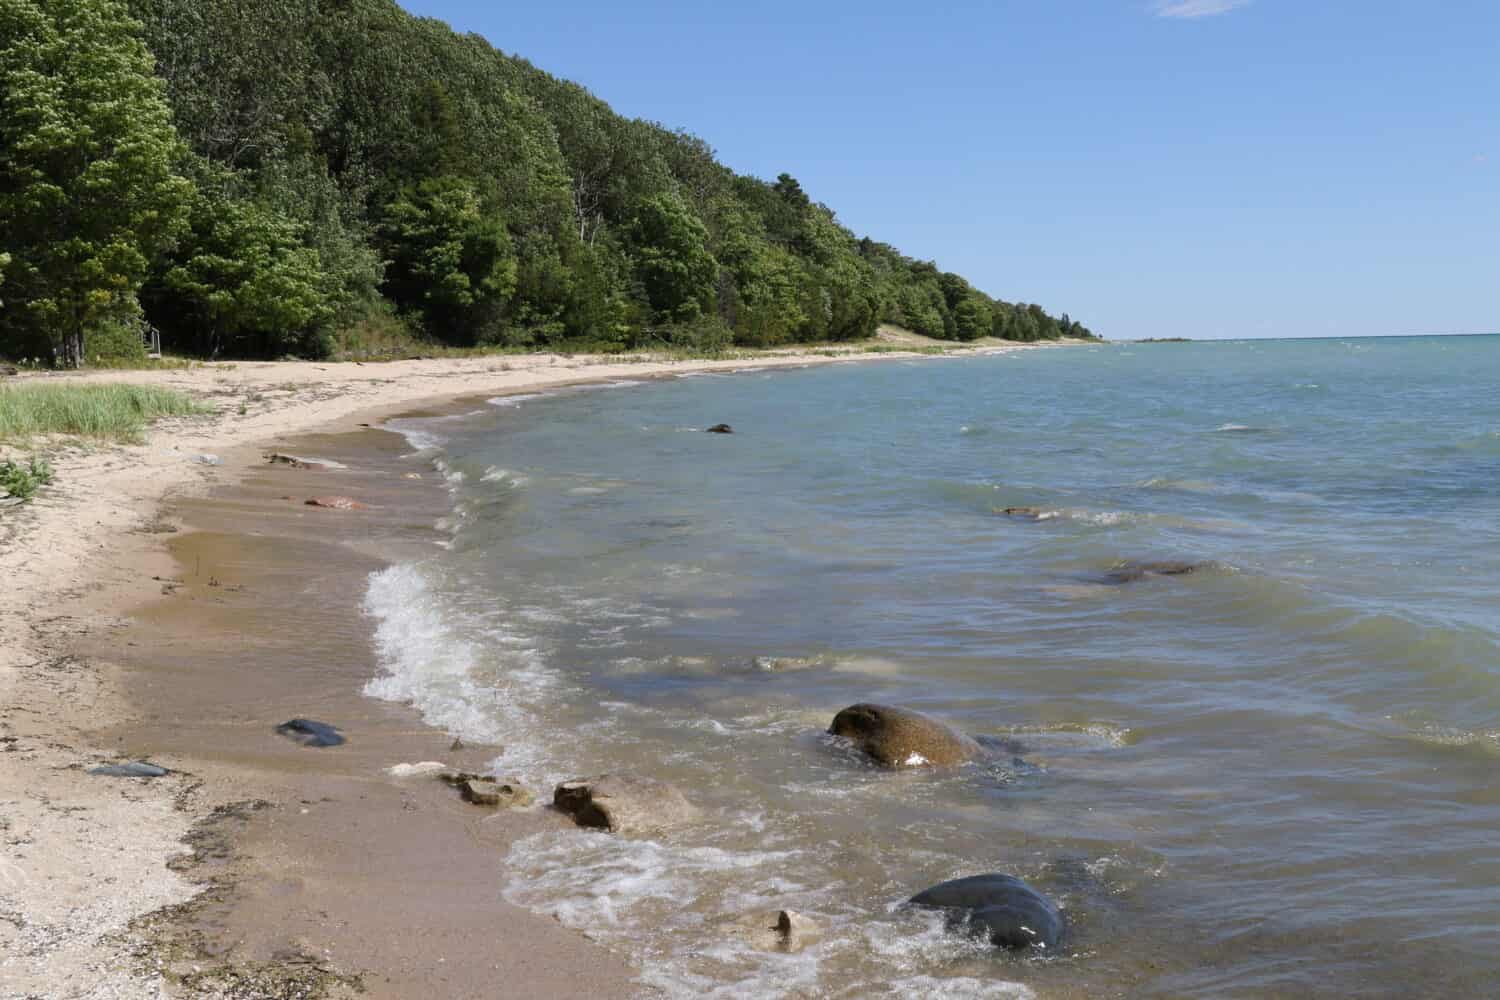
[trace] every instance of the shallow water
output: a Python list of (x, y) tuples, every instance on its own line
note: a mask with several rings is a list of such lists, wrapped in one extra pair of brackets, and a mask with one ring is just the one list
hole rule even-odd
[[(432, 557), (377, 574), (368, 597), (386, 670), (369, 693), (418, 703), (432, 723), (504, 746), (495, 768), (539, 784), (611, 770), (647, 772), (688, 787), (713, 819), (651, 842), (568, 832), (525, 840), (506, 861), (517, 877), (508, 895), (636, 954), (648, 983), (677, 996), (1485, 995), (1500, 973), (1500, 503), (1500, 337), (1106, 346), (675, 379), (506, 400), (464, 419), (397, 423), (449, 477), (455, 506)], [(995, 956), (894, 905), (938, 880), (986, 871), (1015, 872), (1061, 901), (1073, 929), (1066, 949), (1041, 959)], [(855, 701), (885, 701), (938, 713), (977, 735), (1015, 740), (1021, 751), (950, 772), (880, 772), (822, 733), (835, 711)], [(751, 908), (806, 911), (828, 929), (822, 945), (792, 957), (751, 952), (724, 925)], [(1123, 560), (1190, 560), (1199, 570), (1112, 586), (1106, 575)], [(1006, 517), (1010, 506), (1038, 507), (1038, 518)], [(700, 433), (725, 421), (734, 436)]]

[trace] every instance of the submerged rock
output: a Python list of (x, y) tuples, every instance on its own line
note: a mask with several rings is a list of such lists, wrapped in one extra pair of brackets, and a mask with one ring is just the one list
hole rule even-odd
[(307, 499), (304, 505), (324, 508), (342, 510), (361, 510), (368, 509), (366, 504), (346, 496), (321, 496)]
[(858, 704), (838, 712), (828, 730), (831, 734), (849, 739), (861, 750), (885, 766), (894, 767), (958, 765), (979, 756), (983, 750), (978, 742), (941, 721), (921, 713), (896, 707), (872, 704)]
[(120, 764), (99, 766), (88, 769), (87, 773), (100, 776), (154, 778), (163, 776), (169, 773), (168, 769), (143, 761)]
[(1041, 520), (1045, 512), (1042, 508), (1031, 506), (1015, 506), (1004, 508), (1002, 513), (1009, 517), (1027, 520)]
[(1182, 561), (1166, 561), (1144, 562), (1129, 561), (1120, 563), (1102, 576), (1103, 582), (1121, 585), (1139, 581), (1150, 577), (1187, 575), (1209, 568), (1209, 563), (1197, 563)]
[(734, 433), (731, 425), (720, 423), (706, 429), (706, 433), (723, 434), (730, 434)]
[(950, 925), (987, 938), (994, 945), (1011, 949), (1056, 948), (1063, 937), (1066, 925), (1063, 915), (1052, 902), (1017, 877), (995, 873), (968, 877), (942, 883), (923, 891), (910, 899), (908, 904), (945, 910), (948, 914)]
[(310, 719), (296, 718), (278, 725), (275, 730), (279, 734), (294, 740), (306, 747), (329, 747), (344, 744), (345, 739), (334, 726)]
[(475, 805), (498, 807), (519, 807), (529, 805), (533, 800), (532, 794), (518, 783), (512, 781), (472, 780), (464, 781), (459, 787), (464, 800)]
[(750, 945), (758, 950), (770, 952), (797, 953), (822, 937), (822, 931), (818, 924), (806, 916), (791, 910), (773, 910), (750, 914), (735, 921), (735, 925)]
[(699, 817), (700, 811), (676, 787), (655, 779), (626, 775), (604, 775), (600, 777), (567, 781), (558, 785), (554, 794), (554, 807), (573, 818), (579, 826), (604, 829), (621, 834), (650, 833), (691, 822)]

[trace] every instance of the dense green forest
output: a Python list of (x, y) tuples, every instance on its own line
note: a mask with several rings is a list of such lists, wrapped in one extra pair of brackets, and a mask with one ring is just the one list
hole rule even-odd
[(0, 353), (68, 364), (136, 349), (148, 322), (173, 352), (212, 357), (318, 357), (403, 335), (447, 345), (619, 349), (671, 344), (699, 350), (868, 337), (882, 321), (951, 341), (993, 336), (1023, 341), (1090, 334), (1068, 317), (989, 298), (960, 277), (846, 229), (787, 173), (770, 182), (733, 173), (700, 138), (653, 123), (621, 117), (585, 89), (385, 0), (0, 0)]

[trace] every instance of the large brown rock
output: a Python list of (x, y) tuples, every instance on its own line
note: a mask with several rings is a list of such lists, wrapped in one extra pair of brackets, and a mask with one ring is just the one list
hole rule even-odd
[(976, 741), (940, 720), (911, 710), (875, 704), (857, 704), (841, 711), (835, 716), (829, 730), (831, 734), (849, 739), (860, 749), (881, 764), (892, 767), (931, 766), (950, 766), (963, 763), (981, 755), (982, 749)]
[(652, 833), (691, 822), (700, 816), (699, 810), (674, 786), (655, 779), (628, 775), (605, 775), (593, 778), (576, 779), (558, 784), (554, 794), (554, 807), (573, 818), (579, 826), (604, 829), (621, 834)]

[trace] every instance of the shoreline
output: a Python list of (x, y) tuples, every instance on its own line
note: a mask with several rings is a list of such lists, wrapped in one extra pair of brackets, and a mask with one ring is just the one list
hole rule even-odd
[[(215, 416), (161, 422), (142, 445), (105, 447), (54, 458), (59, 481), (34, 502), (0, 517), (0, 569), (12, 583), (0, 600), (0, 821), (9, 846), (0, 863), (0, 970), (0, 979), (20, 984), (13, 996), (161, 996), (168, 973), (184, 989), (183, 971), (167, 969), (140, 938), (148, 918), (215, 896), (216, 875), (199, 873), (207, 841), (225, 855), (262, 810), (232, 803), (265, 801), (295, 785), (294, 773), (239, 783), (257, 793), (247, 800), (214, 787), (215, 769), (185, 752), (168, 779), (109, 779), (84, 775), (87, 766), (154, 752), (148, 734), (132, 726), (153, 668), (129, 651), (157, 637), (139, 633), (140, 623), (183, 591), (170, 549), (204, 533), (176, 535), (172, 508), (192, 508), (183, 521), (198, 529), (215, 499), (240, 494), (219, 516), (242, 534), (257, 512), (242, 496), (264, 472), (263, 449), (288, 447), (288, 438), (362, 431), (381, 420), (480, 397), (704, 371), (731, 371), (932, 357), (919, 352), (874, 355), (783, 354), (727, 361), (648, 362), (550, 356), (332, 365), (302, 362), (205, 365), (186, 370), (90, 373), (62, 378), (100, 382), (140, 382), (180, 388), (219, 406)], [(256, 960), (298, 972), (289, 984), (338, 996), (362, 972), (324, 946), (321, 956), (305, 948)], [(616, 996), (625, 990), (620, 962), (570, 931), (547, 946), (558, 959), (535, 982), (552, 995), (569, 995), (565, 970), (584, 964), (613, 976)], [(425, 800), (407, 811), (436, 816), (453, 804), (434, 781), (421, 786)], [(300, 865), (298, 857), (261, 853), (257, 875), (274, 877)], [(404, 721), (412, 747), (446, 740), (409, 717)], [(508, 975), (492, 945), (477, 963), (487, 976)], [(188, 995), (217, 995), (229, 986), (204, 979)], [(513, 927), (542, 919), (518, 910), (499, 931)], [(347, 929), (322, 931), (329, 942), (350, 942)], [(491, 846), (474, 858), (491, 858), (498, 879), (500, 855)], [(1030, 345), (973, 351), (990, 354), (1030, 349)], [(344, 693), (366, 703), (360, 682)], [(533, 943), (547, 936), (536, 929), (519, 937)], [(599, 996), (595, 980), (577, 990)]]

